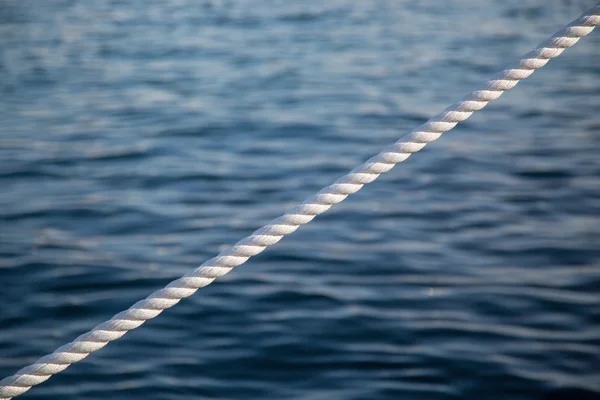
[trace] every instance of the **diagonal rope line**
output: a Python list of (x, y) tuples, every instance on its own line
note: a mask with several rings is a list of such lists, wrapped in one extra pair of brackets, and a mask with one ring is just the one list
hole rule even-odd
[(576, 43), (580, 38), (589, 34), (600, 22), (600, 2), (571, 23), (488, 81), (478, 90), (472, 92), (367, 161), (291, 210), (250, 235), (182, 277), (176, 280), (103, 323), (52, 353), (39, 359), (35, 363), (0, 381), (0, 400), (7, 400), (25, 392), (101, 348), (158, 315), (164, 310), (177, 304), (180, 300), (193, 294), (199, 289), (212, 283), (216, 278), (226, 274), (266, 248), (310, 221), (364, 186), (423, 148), (426, 144), (439, 138), (443, 133), (452, 129), (460, 122), (469, 118), (474, 111), (481, 110), (491, 101), (500, 97), (504, 91), (511, 89), (520, 81)]

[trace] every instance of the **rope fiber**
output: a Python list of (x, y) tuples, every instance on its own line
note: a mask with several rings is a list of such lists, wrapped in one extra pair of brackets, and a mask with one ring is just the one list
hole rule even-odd
[(147, 320), (154, 318), (164, 310), (171, 307), (228, 272), (296, 230), (361, 188), (423, 148), (426, 144), (439, 138), (443, 133), (452, 129), (460, 122), (469, 118), (474, 111), (481, 110), (491, 101), (500, 97), (504, 91), (511, 89), (520, 81), (576, 43), (580, 38), (589, 34), (600, 22), (600, 2), (571, 23), (488, 81), (479, 89), (469, 94), (344, 176), (284, 214), (182, 277), (176, 280), (103, 323), (52, 353), (23, 368), (14, 374), (0, 381), (0, 400), (8, 400), (25, 392), (65, 369), (141, 325)]

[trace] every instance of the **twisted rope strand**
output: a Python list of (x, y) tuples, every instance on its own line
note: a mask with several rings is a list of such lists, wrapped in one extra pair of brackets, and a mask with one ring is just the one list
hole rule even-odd
[(426, 145), (471, 116), (474, 111), (480, 110), (539, 68), (577, 42), (579, 38), (588, 35), (600, 22), (600, 2), (516, 62), (484, 84), (482, 88), (472, 92), (381, 152), (291, 210), (250, 235), (182, 277), (176, 280), (103, 323), (29, 366), (23, 368), (13, 375), (0, 381), (0, 400), (7, 400), (25, 392), (75, 363), (141, 325), (147, 320), (158, 316), (163, 310), (171, 307), (233, 269), (277, 242), (331, 207), (376, 179), (382, 174), (420, 150)]

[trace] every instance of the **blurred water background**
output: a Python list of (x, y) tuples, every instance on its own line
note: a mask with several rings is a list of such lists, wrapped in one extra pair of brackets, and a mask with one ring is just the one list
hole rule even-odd
[[(593, 5), (592, 1), (527, 0), (493, 1), (222, 0), (112, 1), (0, 0), (0, 377), (8, 376), (183, 274), (298, 203), (446, 107)], [(600, 393), (600, 34), (596, 31), (494, 103), (357, 194), (227, 276), (25, 395), (22, 399), (537, 399), (563, 388)]]

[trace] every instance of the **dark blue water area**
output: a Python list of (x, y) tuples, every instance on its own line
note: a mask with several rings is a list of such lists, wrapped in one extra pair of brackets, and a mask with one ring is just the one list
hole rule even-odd
[[(527, 0), (491, 1), (221, 0), (112, 1), (0, 0), (0, 378), (8, 376), (182, 275), (321, 189), (470, 91), (595, 3), (591, 1)], [(597, 30), (467, 121), (339, 205), (200, 292), (23, 395), (23, 399), (592, 399), (600, 398), (600, 34)]]

